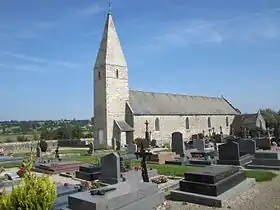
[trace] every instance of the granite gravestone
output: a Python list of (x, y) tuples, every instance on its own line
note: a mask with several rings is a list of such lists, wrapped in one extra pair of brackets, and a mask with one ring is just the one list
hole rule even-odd
[(241, 193), (251, 187), (255, 184), (255, 179), (250, 179), (246, 178), (245, 170), (240, 170), (239, 167), (233, 166), (217, 166), (209, 166), (197, 171), (185, 173), (184, 179), (179, 182), (179, 189), (175, 190), (171, 190), (170, 195), (170, 199), (178, 201), (183, 201), (211, 206), (216, 207), (221, 207), (224, 202), (239, 193)]
[(101, 171), (101, 166), (99, 165), (84, 165), (79, 167), (79, 171), (76, 171), (76, 178), (89, 181), (93, 181), (99, 179), (100, 173), (101, 175), (100, 169)]
[(121, 178), (120, 163), (120, 158), (118, 154), (114, 152), (102, 157), (101, 158), (101, 173), (99, 179), (101, 182), (109, 184), (115, 184), (119, 182), (120, 182)]
[(280, 170), (280, 151), (258, 151), (260, 152), (256, 152), (251, 164), (247, 166), (249, 167), (247, 168), (256, 169), (263, 169), (276, 170)]
[(40, 158), (42, 153), (41, 148), (42, 147), (38, 146), (36, 148), (36, 157)]
[(134, 154), (137, 150), (137, 145), (135, 144), (128, 144), (127, 149), (128, 154)]
[(256, 143), (256, 146), (258, 149), (269, 150), (271, 149), (271, 140), (269, 138), (265, 137), (261, 138), (258, 138), (254, 139)]
[(240, 156), (239, 144), (237, 142), (233, 141), (228, 141), (227, 143), (220, 145), (219, 146), (219, 160), (217, 160), (217, 164), (228, 165), (241, 165), (243, 166), (249, 163), (252, 159), (252, 155), (248, 154), (246, 154), (242, 156)]
[(171, 144), (172, 152), (174, 152), (182, 157), (184, 157), (185, 153), (184, 143), (183, 138), (183, 136), (181, 132), (175, 132), (173, 133), (172, 134), (172, 142)]
[(254, 140), (250, 139), (240, 139), (236, 142), (239, 144), (240, 155), (242, 155), (240, 156), (248, 154), (253, 155), (256, 153), (256, 142)]
[(205, 149), (205, 141), (201, 139), (198, 139), (193, 141), (194, 147), (195, 148), (200, 151), (204, 151)]
[(154, 139), (152, 139), (151, 144), (152, 147), (156, 147), (157, 145), (157, 141)]

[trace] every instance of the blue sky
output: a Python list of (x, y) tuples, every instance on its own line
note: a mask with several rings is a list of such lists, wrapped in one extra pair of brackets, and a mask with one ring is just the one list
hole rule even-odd
[[(279, 85), (280, 69), (280, 0), (213, 0), (209, 1), (199, 0), (151, 0), (147, 1), (131, 0), (113, 1), (113, 17), (122, 43), (129, 67), (129, 85), (131, 89), (161, 92), (183, 93), (194, 95), (219, 96), (222, 94), (243, 112), (253, 112), (261, 108), (267, 108), (280, 109)], [(108, 4), (106, 0), (50, 0), (46, 1), (30, 0), (26, 1), (18, 0), (10, 1), (0, 0), (0, 92), (1, 96), (0, 111), (0, 120), (22, 119), (33, 119), (90, 118), (93, 114), (93, 78), (92, 71), (105, 21)]]

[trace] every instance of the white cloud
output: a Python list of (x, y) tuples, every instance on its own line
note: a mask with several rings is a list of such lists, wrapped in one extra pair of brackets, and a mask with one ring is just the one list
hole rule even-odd
[(41, 67), (34, 65), (15, 65), (0, 63), (0, 71), (3, 67), (3, 69), (12, 70), (20, 71), (31, 72), (38, 72), (43, 70), (42, 67)]
[(59, 61), (49, 60), (42, 58), (34, 56), (30, 56), (28, 55), (15, 53), (9, 52), (2, 52), (0, 55), (5, 56), (7, 56), (19, 59), (26, 61), (37, 63), (51, 64), (58, 65), (71, 68), (74, 68), (78, 66), (77, 64), (66, 61)]
[(214, 44), (230, 41), (255, 41), (278, 38), (280, 35), (280, 23), (279, 25), (280, 18), (279, 13), (280, 9), (276, 7), (276, 9), (265, 11), (258, 13), (254, 13), (236, 17), (216, 21), (206, 20), (190, 19), (179, 22), (168, 23), (163, 26), (158, 35), (154, 36), (153, 44), (148, 45), (149, 48), (161, 48), (165, 46), (185, 46), (191, 44), (216, 43)]
[(95, 3), (97, 4), (93, 4), (81, 9), (78, 9), (77, 12), (79, 15), (86, 17), (89, 17), (98, 13), (104, 10), (103, 9), (103, 8), (98, 5), (100, 4)]

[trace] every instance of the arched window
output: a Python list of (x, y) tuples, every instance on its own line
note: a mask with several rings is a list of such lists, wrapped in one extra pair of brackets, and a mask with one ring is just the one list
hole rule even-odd
[(208, 128), (211, 128), (211, 119), (212, 118), (208, 117)]
[(101, 79), (101, 72), (99, 70), (98, 74), (98, 78)]
[(190, 125), (189, 127), (189, 120), (188, 116), (185, 120), (185, 125), (186, 129), (189, 129)]
[(160, 130), (159, 119), (157, 117), (155, 120), (155, 131), (159, 131)]
[(119, 78), (119, 72), (117, 68), (116, 71), (116, 78)]
[(229, 120), (227, 116), (226, 118), (226, 125), (228, 128), (229, 124)]

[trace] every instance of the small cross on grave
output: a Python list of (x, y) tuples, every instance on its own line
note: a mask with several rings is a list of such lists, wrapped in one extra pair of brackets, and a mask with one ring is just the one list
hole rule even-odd
[(139, 157), (142, 158), (141, 163), (142, 176), (143, 182), (149, 182), (149, 178), (147, 169), (146, 160), (147, 158), (151, 157), (152, 153), (147, 151), (147, 150), (144, 149), (144, 146), (142, 141), (140, 144), (140, 150), (135, 153), (135, 154), (138, 160)]
[[(152, 155), (152, 153), (147, 151), (144, 147), (144, 145), (143, 140), (140, 144), (140, 150), (135, 153), (135, 154), (138, 160), (139, 157), (142, 158), (141, 163), (142, 172), (142, 176), (143, 182), (149, 182), (149, 178), (147, 168), (146, 162), (147, 158), (151, 157)], [(150, 139), (148, 125), (149, 124), (147, 120), (145, 123), (146, 127), (145, 136), (145, 145), (150, 145)]]
[(149, 124), (147, 120), (145, 123), (146, 128), (145, 135), (145, 139), (147, 143), (147, 145), (150, 145), (150, 137), (149, 126), (148, 128)]

